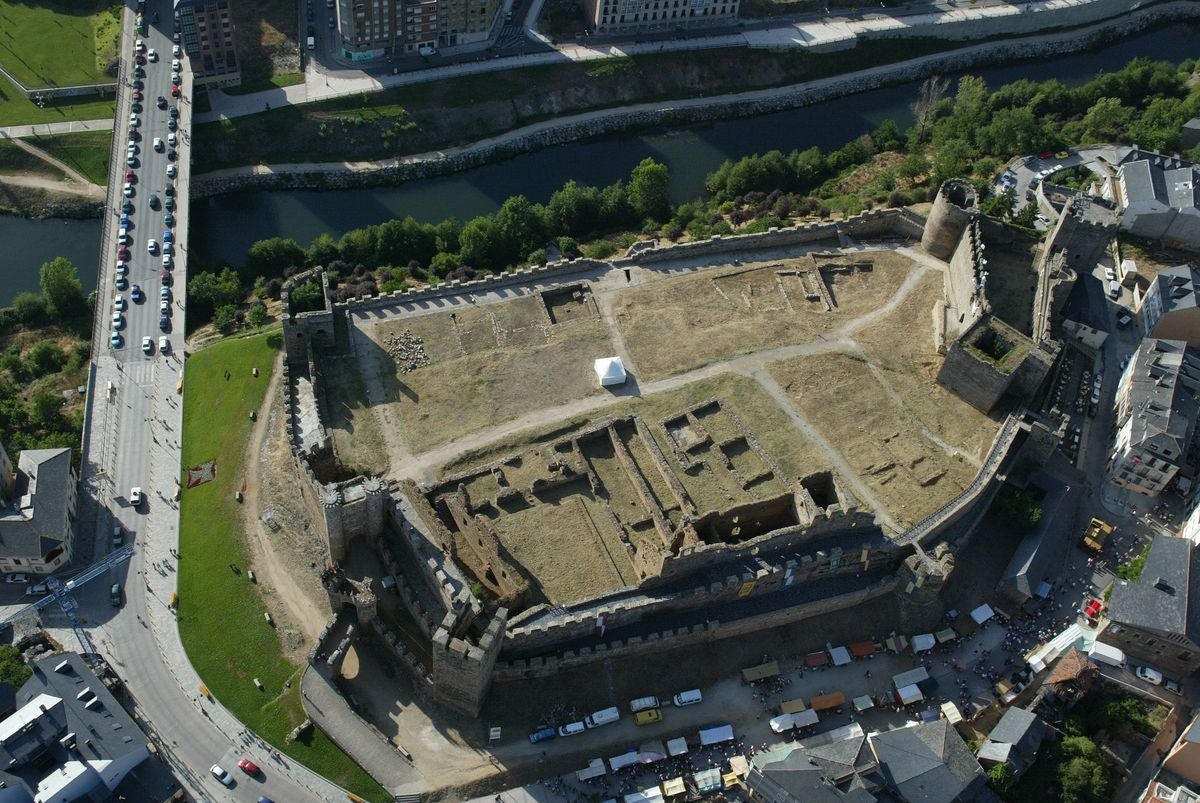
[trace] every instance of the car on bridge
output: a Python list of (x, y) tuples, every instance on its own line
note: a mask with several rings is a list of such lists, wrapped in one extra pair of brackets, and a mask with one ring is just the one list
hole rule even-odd
[(134, 508), (138, 508), (143, 503), (143, 493), (141, 487), (135, 486), (130, 489), (129, 502)]
[(111, 319), (112, 325), (114, 329), (120, 329), (124, 327), (124, 319), (123, 314), (119, 311), (114, 311)]
[(153, 353), (154, 345), (152, 337), (148, 336), (143, 336), (141, 346), (144, 354), (149, 355)]
[(210, 773), (221, 783), (227, 787), (233, 788), (235, 781), (233, 775), (215, 763), (209, 769)]
[(131, 298), (134, 303), (141, 303), (144, 301), (145, 297), (143, 292), (139, 285), (135, 284), (132, 288), (131, 293)]
[(121, 347), (122, 343), (122, 337), (120, 332), (114, 330), (110, 337), (110, 343), (111, 347), (115, 349)]

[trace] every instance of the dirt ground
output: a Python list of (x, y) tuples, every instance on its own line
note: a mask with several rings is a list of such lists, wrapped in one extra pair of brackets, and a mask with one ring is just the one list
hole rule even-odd
[(335, 451), (343, 465), (358, 473), (378, 475), (386, 472), (389, 463), (383, 430), (372, 407), (366, 403), (366, 391), (356, 363), (349, 359), (328, 359), (321, 366), (323, 391), (329, 418), (327, 425)]
[(895, 293), (913, 266), (905, 256), (888, 252), (873, 252), (853, 257), (874, 263), (872, 271), (847, 275), (824, 272), (835, 307), (828, 312), (820, 301), (808, 300), (799, 282), (792, 277), (780, 277), (777, 272), (826, 264), (850, 264), (848, 257), (782, 260), (718, 270), (659, 281), (619, 293), (613, 302), (617, 323), (643, 380), (674, 374), (734, 356), (778, 346), (811, 341), (880, 305)]
[[(242, 509), (251, 568), (255, 571), (258, 590), (276, 623), (286, 655), (290, 660), (302, 662), (330, 614), (326, 596), (319, 583), (319, 573), (329, 560), (327, 549), (311, 521), (313, 513), (306, 508), (295, 487), (298, 480), (292, 468), (283, 427), (284, 419), (279, 385), (282, 352), (272, 372), (271, 383), (247, 447), (245, 473), (245, 503)], [(273, 528), (261, 519), (266, 512), (279, 528)]]

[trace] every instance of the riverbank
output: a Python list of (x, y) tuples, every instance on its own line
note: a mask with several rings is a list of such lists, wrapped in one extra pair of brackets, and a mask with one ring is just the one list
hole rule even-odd
[(56, 188), (59, 182), (36, 176), (2, 176), (0, 180), (0, 214), (35, 220), (55, 219), (86, 220), (101, 218), (105, 205), (103, 197), (98, 198), (85, 188), (78, 192)]
[(1050, 33), (1018, 40), (987, 42), (836, 76), (755, 91), (671, 101), (659, 101), (547, 119), (462, 146), (389, 159), (316, 163), (288, 163), (230, 168), (193, 176), (193, 198), (248, 190), (333, 189), (390, 185), (458, 172), (547, 147), (624, 132), (679, 126), (728, 118), (756, 116), (811, 105), (839, 97), (921, 79), (933, 74), (971, 69), (990, 64), (1025, 61), (1093, 49), (1099, 45), (1159, 25), (1200, 17), (1200, 4), (1176, 1), (1133, 12), (1128, 16), (1079, 29)]

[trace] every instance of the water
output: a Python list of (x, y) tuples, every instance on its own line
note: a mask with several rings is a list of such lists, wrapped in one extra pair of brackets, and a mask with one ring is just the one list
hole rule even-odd
[(0, 243), (3, 249), (3, 256), (0, 260), (0, 306), (8, 305), (16, 294), (27, 291), (39, 292), (39, 270), (42, 264), (60, 256), (68, 258), (77, 268), (85, 293), (95, 290), (99, 259), (101, 221), (97, 219), (85, 220), (50, 219), (46, 220), (29, 220), (11, 216), (0, 215)]

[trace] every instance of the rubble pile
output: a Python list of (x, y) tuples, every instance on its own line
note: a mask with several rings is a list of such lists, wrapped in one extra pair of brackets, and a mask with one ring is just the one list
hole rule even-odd
[(389, 335), (384, 338), (384, 344), (389, 354), (397, 364), (401, 373), (406, 373), (431, 364), (423, 345), (423, 339), (412, 334), (411, 330), (406, 330), (394, 335)]

